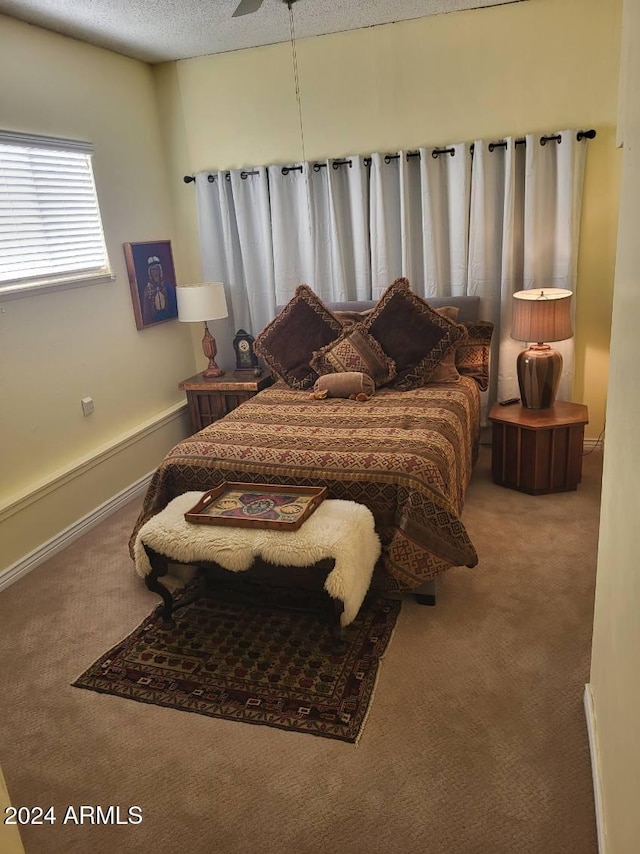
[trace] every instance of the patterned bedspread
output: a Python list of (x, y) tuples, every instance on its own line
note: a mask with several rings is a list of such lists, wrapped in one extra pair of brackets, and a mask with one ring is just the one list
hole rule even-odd
[(364, 403), (341, 399), (310, 400), (307, 392), (292, 391), (281, 383), (259, 393), (221, 420), (173, 447), (154, 474), (131, 540), (132, 546), (138, 527), (176, 496), (190, 490), (206, 490), (226, 481), (327, 486), (329, 497), (360, 502), (372, 511), (383, 546), (383, 565), (389, 575), (389, 588), (413, 589), (453, 565), (475, 566), (478, 557), (459, 516), (477, 452), (479, 437), (479, 394), (476, 382), (463, 377), (458, 384), (442, 384), (404, 392), (382, 389)]

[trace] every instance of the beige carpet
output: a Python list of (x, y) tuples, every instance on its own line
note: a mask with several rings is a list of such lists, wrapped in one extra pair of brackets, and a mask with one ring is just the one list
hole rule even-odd
[[(22, 829), (27, 854), (153, 852), (174, 854), (318, 854), (387, 854), (595, 854), (596, 842), (591, 776), (582, 698), (588, 676), (602, 455), (597, 451), (585, 458), (583, 482), (576, 493), (534, 497), (497, 487), (489, 479), (489, 450), (483, 447), (463, 516), (481, 559), (477, 569), (455, 568), (440, 582), (438, 607), (428, 608), (406, 600), (382, 667), (376, 694), (359, 746), (175, 711), (72, 688), (70, 683), (96, 658), (140, 623), (157, 601), (135, 575), (125, 547), (138, 508), (132, 504), (0, 595), (1, 649), (0, 760), (14, 804), (55, 806), (57, 825)], [(141, 806), (144, 820), (137, 826), (72, 826), (61, 821), (66, 805)]]

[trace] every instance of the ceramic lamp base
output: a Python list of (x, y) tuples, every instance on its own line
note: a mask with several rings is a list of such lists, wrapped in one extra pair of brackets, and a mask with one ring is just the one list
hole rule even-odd
[(563, 360), (561, 354), (545, 344), (536, 344), (521, 352), (517, 360), (517, 373), (521, 399), (524, 406), (530, 409), (543, 409), (550, 408), (554, 403), (562, 371)]
[(202, 344), (204, 354), (208, 359), (208, 367), (203, 373), (203, 379), (213, 379), (224, 375), (225, 371), (216, 364), (215, 357), (217, 354), (217, 346), (215, 340), (211, 335), (205, 321), (204, 334)]
[(209, 379), (221, 377), (226, 372), (215, 364), (211, 368), (211, 366), (204, 370), (202, 375), (204, 379)]

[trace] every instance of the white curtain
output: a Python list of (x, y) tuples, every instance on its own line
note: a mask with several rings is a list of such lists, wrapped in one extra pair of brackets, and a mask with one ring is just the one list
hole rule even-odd
[(326, 161), (326, 168), (319, 170), (326, 174), (327, 190), (327, 215), (329, 222), (331, 265), (334, 299), (338, 301), (367, 300), (371, 298), (371, 274), (369, 228), (369, 181), (368, 168), (362, 156), (351, 156), (342, 161)]
[(522, 288), (523, 214), (525, 146), (516, 146), (514, 137), (508, 137), (505, 146), (492, 148), (492, 144), (478, 139), (474, 144), (474, 155), (471, 200), (468, 281), (468, 293), (481, 298), (480, 317), (494, 323), (491, 370), (488, 400), (502, 399), (518, 395), (516, 371), (516, 356), (523, 347), (510, 339), (512, 294)]
[(422, 148), (416, 151), (403, 151), (391, 155), (373, 154), (371, 165), (371, 193), (370, 200), (373, 294), (378, 297), (394, 279), (400, 276), (408, 278), (416, 292), (426, 297), (466, 294), (471, 157), (469, 145), (451, 145), (444, 151)]
[(329, 160), (314, 164), (306, 163), (288, 167), (272, 166), (268, 171), (270, 192), (276, 303), (281, 306), (292, 297), (297, 285), (303, 282), (311, 286), (319, 296), (328, 301), (367, 299), (371, 296), (369, 252), (368, 183), (365, 164), (362, 157), (350, 157), (340, 161)]
[(467, 291), (467, 266), (471, 164), (470, 146), (465, 143), (446, 147), (445, 151), (433, 158), (434, 150), (420, 149), (420, 168), (421, 202), (424, 224), (422, 242), (424, 273), (423, 296), (442, 297), (452, 295), (465, 295)]
[[(574, 292), (572, 311), (575, 318), (578, 243), (586, 146), (577, 140), (577, 133), (571, 129), (556, 134), (560, 139), (547, 141), (539, 135), (527, 135), (524, 216), (525, 227), (523, 288), (552, 287), (566, 288)], [(574, 338), (552, 344), (563, 355), (563, 371), (557, 395), (559, 399), (571, 399), (574, 375)]]
[(315, 289), (315, 255), (313, 246), (309, 189), (309, 164), (305, 164), (285, 172), (280, 166), (270, 166), (268, 170), (271, 210), (271, 219), (275, 284), (275, 301), (277, 305), (283, 305), (290, 300), (299, 284), (304, 283)]
[(240, 328), (258, 333), (275, 314), (273, 255), (269, 206), (269, 186), (267, 180), (266, 169), (251, 170), (254, 174), (243, 171), (200, 173), (196, 176), (198, 223), (204, 281), (224, 281), (231, 326), (236, 330)]
[[(227, 283), (236, 328), (242, 326), (257, 334), (304, 281), (327, 301), (377, 298), (395, 278), (406, 275), (416, 292), (426, 297), (472, 294), (481, 296), (481, 318), (495, 323), (490, 389), (484, 403), (517, 395), (516, 356), (526, 343), (510, 339), (512, 294), (526, 287), (564, 287), (575, 292), (578, 239), (586, 143), (577, 141), (576, 131), (563, 131), (552, 138), (531, 134), (521, 141), (511, 137), (496, 144), (481, 140), (463, 143), (436, 150), (431, 148), (300, 164), (218, 173), (213, 181), (201, 172), (196, 181), (204, 277)], [(558, 397), (570, 399), (573, 376), (573, 341), (554, 344), (564, 355), (563, 378)]]
[(233, 287), (243, 290), (248, 301), (249, 317), (248, 325), (241, 326), (248, 331), (259, 332), (275, 315), (275, 296), (272, 234), (270, 224), (269, 185), (265, 167), (260, 167), (250, 173), (236, 170), (230, 172), (230, 183), (237, 222), (241, 264)]
[[(551, 139), (532, 134), (526, 137), (526, 144), (520, 144), (512, 137), (506, 138), (506, 146), (497, 146), (478, 139), (474, 144), (469, 241), (468, 293), (481, 296), (481, 317), (495, 324), (489, 400), (502, 399), (519, 395), (516, 371), (516, 356), (529, 342), (515, 342), (510, 336), (513, 293), (524, 288), (548, 286), (567, 288), (574, 291), (573, 307), (575, 311), (578, 239), (585, 160), (585, 143), (577, 141), (576, 131), (564, 131)], [(558, 399), (571, 399), (574, 371), (573, 340), (552, 345), (563, 354), (564, 367)]]
[(372, 298), (378, 299), (392, 281), (403, 275), (402, 218), (400, 173), (399, 158), (390, 159), (390, 155), (375, 153), (371, 156), (370, 173), (370, 221)]

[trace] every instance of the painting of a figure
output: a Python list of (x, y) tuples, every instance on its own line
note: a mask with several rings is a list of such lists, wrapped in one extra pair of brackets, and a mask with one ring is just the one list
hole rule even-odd
[(153, 325), (177, 318), (176, 280), (170, 241), (156, 241), (139, 243), (124, 243), (124, 249), (136, 324), (137, 329), (143, 329)]

